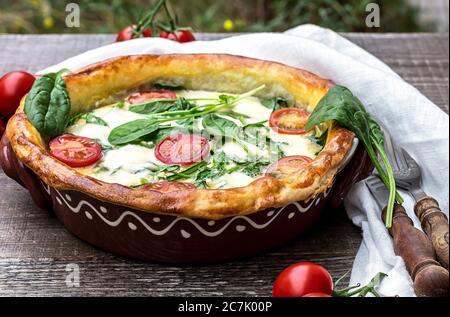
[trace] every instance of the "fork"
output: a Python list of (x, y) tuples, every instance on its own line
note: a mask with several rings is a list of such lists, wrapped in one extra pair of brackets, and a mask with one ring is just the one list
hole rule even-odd
[(449, 226), (447, 216), (440, 210), (438, 202), (433, 198), (427, 195), (421, 188), (421, 174), (420, 167), (416, 161), (411, 157), (407, 151), (402, 148), (395, 147), (388, 133), (385, 133), (385, 145), (387, 154), (393, 170), (395, 179), (398, 187), (408, 191), (416, 201), (414, 208), (414, 212), (420, 220), (422, 228), (430, 239), (436, 252), (438, 260), (445, 268), (449, 269)]

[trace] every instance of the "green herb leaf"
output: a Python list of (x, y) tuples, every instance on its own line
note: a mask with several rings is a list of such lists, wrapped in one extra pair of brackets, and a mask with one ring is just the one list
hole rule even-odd
[(105, 126), (108, 126), (107, 122), (91, 113), (87, 113), (80, 116), (80, 119), (83, 119), (87, 122), (85, 123), (94, 124)]
[(129, 143), (134, 141), (142, 137), (152, 133), (158, 130), (159, 126), (157, 122), (151, 120), (143, 119), (139, 119), (134, 121), (124, 124), (113, 129), (110, 133), (108, 139), (109, 143), (113, 145), (119, 145)]
[(67, 92), (65, 83), (60, 72), (46, 74), (36, 80), (25, 101), (24, 111), (32, 124), (39, 132), (49, 137), (54, 137), (63, 134), (64, 131), (69, 121), (70, 104), (70, 100)]

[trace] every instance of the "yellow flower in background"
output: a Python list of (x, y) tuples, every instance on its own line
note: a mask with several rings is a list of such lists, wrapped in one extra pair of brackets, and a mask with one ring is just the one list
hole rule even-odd
[(232, 20), (228, 19), (224, 21), (223, 28), (227, 31), (229, 32), (234, 30), (235, 26), (234, 22)]
[(48, 16), (44, 18), (43, 23), (43, 27), (46, 29), (51, 29), (54, 25), (54, 19), (50, 16)]
[(43, 0), (31, 0), (31, 4), (34, 6), (36, 6), (36, 7), (41, 5), (42, 1)]

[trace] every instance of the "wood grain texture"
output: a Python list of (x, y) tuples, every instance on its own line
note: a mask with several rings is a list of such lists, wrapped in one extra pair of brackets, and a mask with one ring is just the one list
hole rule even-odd
[[(36, 208), (27, 192), (0, 171), (0, 296), (68, 296), (77, 295), (112, 296), (269, 296), (276, 274), (284, 267), (297, 261), (314, 261), (327, 267), (336, 278), (350, 270), (361, 240), (360, 230), (351, 224), (343, 210), (330, 210), (312, 231), (288, 245), (262, 255), (221, 265), (199, 266), (179, 266), (144, 263), (115, 256), (101, 251), (79, 240), (66, 231), (50, 213)], [(344, 34), (347, 38), (376, 55), (448, 113), (448, 74), (449, 68), (448, 55), (448, 34)], [(23, 69), (33, 72), (90, 49), (112, 42), (114, 35), (0, 35), (0, 75), (11, 70)], [(66, 265), (74, 262), (80, 266), (80, 288), (70, 288), (65, 285)], [(209, 40), (228, 36), (219, 34), (200, 34), (199, 38)]]

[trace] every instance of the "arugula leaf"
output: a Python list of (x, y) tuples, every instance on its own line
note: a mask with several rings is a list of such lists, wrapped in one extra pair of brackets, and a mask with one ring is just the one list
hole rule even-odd
[(207, 162), (203, 161), (201, 161), (184, 170), (173, 175), (167, 177), (166, 179), (169, 181), (173, 181), (181, 179), (187, 179), (192, 177), (198, 172), (202, 170), (207, 166)]
[(39, 132), (49, 137), (54, 137), (63, 134), (66, 127), (70, 119), (69, 114), (71, 106), (69, 97), (65, 83), (62, 77), (62, 71), (55, 73), (49, 73), (44, 75), (36, 80), (26, 98), (25, 102), (24, 111), (30, 121)]
[(158, 130), (159, 126), (157, 122), (151, 120), (143, 119), (140, 119), (124, 124), (113, 129), (110, 133), (108, 137), (108, 141), (113, 145), (119, 145), (131, 142), (144, 136), (152, 133)]
[(286, 99), (279, 97), (274, 97), (274, 98), (262, 100), (261, 102), (263, 106), (274, 111), (278, 110), (282, 108), (286, 108), (289, 107), (289, 104)]
[[(369, 156), (383, 181), (389, 190), (390, 194), (387, 207), (386, 226), (389, 229), (392, 225), (393, 210), (396, 199), (399, 204), (403, 203), (403, 199), (396, 191), (396, 184), (391, 166), (387, 158), (384, 147), (384, 136), (381, 128), (366, 110), (360, 100), (355, 96), (346, 88), (342, 86), (334, 86), (329, 91), (322, 99), (311, 114), (305, 128), (307, 130), (324, 122), (335, 120), (342, 126), (354, 132), (356, 135), (364, 144)], [(378, 158), (378, 154), (381, 158), (381, 163)]]

